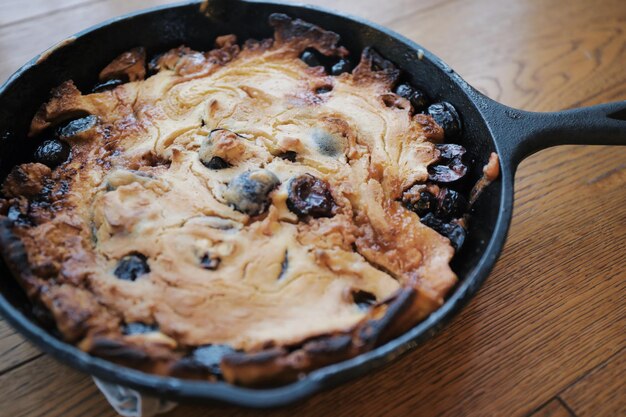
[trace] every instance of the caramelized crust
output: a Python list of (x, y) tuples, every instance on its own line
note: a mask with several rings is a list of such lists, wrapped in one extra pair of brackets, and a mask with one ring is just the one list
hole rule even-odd
[[(31, 137), (76, 117), (97, 115), (97, 123), (87, 132), (66, 138), (72, 148), (71, 159), (53, 170), (36, 162), (17, 166), (4, 183), (0, 239), (3, 256), (35, 304), (46, 308), (64, 339), (91, 353), (147, 372), (208, 380), (221, 376), (233, 383), (252, 386), (286, 383), (313, 369), (358, 355), (406, 331), (438, 308), (457, 279), (448, 264), (455, 252), (447, 239), (420, 223), (419, 217), (398, 202), (406, 188), (428, 179), (427, 167), (439, 156), (433, 144), (442, 140), (443, 132), (430, 116), (411, 114), (409, 101), (390, 92), (400, 72), (371, 48), (366, 48), (355, 71), (334, 77), (304, 64), (298, 56), (310, 47), (327, 56), (347, 57), (337, 34), (284, 15), (273, 15), (274, 39), (237, 44), (234, 35), (218, 37), (214, 51), (198, 52), (182, 46), (165, 53), (149, 65), (157, 73), (145, 79), (145, 50), (138, 48), (121, 55), (100, 73), (102, 79), (125, 77), (132, 81), (105, 92), (83, 95), (70, 80), (57, 88), (31, 121)], [(310, 192), (333, 201), (307, 213), (294, 211), (289, 182), (306, 174), (320, 180)], [(232, 349), (216, 360), (218, 372), (207, 361), (204, 348), (224, 345)], [(142, 331), (129, 331), (135, 323)]]

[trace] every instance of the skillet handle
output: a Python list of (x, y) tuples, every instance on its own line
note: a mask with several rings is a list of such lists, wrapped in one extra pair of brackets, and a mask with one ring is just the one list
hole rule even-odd
[(524, 158), (538, 151), (552, 146), (572, 144), (591, 145), (626, 145), (626, 101), (616, 102), (558, 112), (550, 112), (542, 113), (525, 111), (511, 108), (495, 102), (491, 106), (488, 118), (496, 136), (503, 147), (504, 154), (509, 156), (513, 166), (517, 166)]

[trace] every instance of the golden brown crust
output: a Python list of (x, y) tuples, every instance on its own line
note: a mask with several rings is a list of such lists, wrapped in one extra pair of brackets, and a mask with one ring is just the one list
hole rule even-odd
[[(400, 72), (371, 48), (366, 48), (355, 71), (331, 78), (319, 68), (309, 68), (297, 57), (309, 47), (329, 56), (348, 56), (337, 35), (305, 22), (274, 14), (269, 21), (276, 31), (274, 40), (246, 41), (241, 49), (232, 35), (217, 38), (214, 50), (202, 53), (182, 46), (165, 53), (150, 65), (158, 73), (144, 80), (145, 52), (139, 49), (121, 55), (100, 74), (103, 79), (125, 75), (132, 81), (109, 91), (84, 96), (70, 80), (57, 88), (31, 121), (31, 136), (69, 119), (89, 114), (98, 117), (90, 129), (64, 139), (72, 145), (72, 159), (52, 170), (38, 163), (17, 166), (3, 185), (2, 215), (0, 219), (0, 245), (3, 256), (34, 302), (46, 308), (63, 337), (86, 351), (150, 373), (215, 380), (217, 367), (227, 381), (245, 385), (268, 385), (292, 381), (304, 373), (367, 351), (410, 328), (437, 308), (457, 279), (448, 264), (454, 252), (448, 240), (420, 223), (419, 218), (398, 202), (407, 187), (428, 180), (427, 166), (439, 157), (433, 142), (442, 141), (443, 131), (428, 115), (411, 115), (409, 101), (390, 92)], [(297, 212), (290, 200), (290, 180), (307, 175), (321, 181), (333, 203), (315, 215)], [(239, 203), (237, 181), (245, 175), (268, 184), (267, 201)], [(199, 352), (207, 346), (227, 345), (237, 351), (218, 353), (222, 364), (211, 366)], [(129, 255), (142, 264), (139, 277), (117, 270)], [(367, 294), (368, 302), (359, 306), (356, 293)], [(138, 323), (138, 334), (126, 329)]]
[(100, 72), (99, 79), (103, 81), (114, 79), (121, 79), (131, 81), (144, 80), (146, 73), (145, 65), (146, 63), (146, 53), (144, 47), (139, 47), (123, 53), (117, 57)]

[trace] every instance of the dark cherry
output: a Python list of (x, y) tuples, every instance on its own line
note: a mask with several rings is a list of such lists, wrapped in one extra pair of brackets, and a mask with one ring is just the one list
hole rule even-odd
[(435, 145), (440, 152), (440, 160), (441, 164), (428, 167), (429, 177), (430, 180), (445, 183), (457, 181), (467, 173), (467, 165), (463, 164), (462, 157), (466, 152), (465, 148), (460, 145), (452, 144), (444, 144), (440, 145)]
[(439, 165), (429, 166), (428, 168), (429, 180), (444, 183), (448, 183), (456, 181), (463, 177), (467, 172), (467, 167), (459, 158), (455, 158), (446, 165)]
[(449, 102), (441, 102), (439, 103), (435, 103), (429, 106), (427, 112), (444, 131), (444, 135), (446, 139), (454, 138), (460, 135), (462, 127), (461, 126), (461, 121), (459, 115), (454, 107)]
[(132, 322), (128, 323), (122, 327), (122, 333), (125, 335), (130, 335), (143, 334), (158, 331), (158, 326), (154, 324), (150, 325), (144, 323), (138, 322)]
[(217, 156), (213, 156), (209, 161), (205, 163), (206, 162), (202, 161), (203, 165), (210, 169), (217, 170), (219, 170), (231, 167), (231, 164), (230, 164), (222, 158)]
[(98, 120), (97, 116), (91, 115), (85, 117), (74, 120), (62, 127), (57, 130), (57, 135), (62, 139), (68, 139), (79, 134), (88, 130), (95, 126)]
[(363, 309), (367, 309), (373, 305), (375, 305), (377, 301), (376, 296), (372, 293), (362, 290), (357, 290), (352, 292), (353, 301), (359, 308)]
[(269, 171), (265, 169), (245, 172), (235, 177), (229, 184), (224, 194), (225, 200), (238, 211), (253, 216), (260, 214), (266, 211), (270, 203), (270, 199), (269, 195), (273, 189), (277, 187), (280, 182), (276, 175)]
[(119, 279), (134, 281), (139, 277), (150, 272), (150, 269), (145, 255), (138, 253), (134, 253), (125, 256), (119, 261), (114, 273)]
[(67, 161), (70, 156), (70, 146), (66, 143), (56, 139), (49, 139), (51, 140), (46, 140), (34, 151), (34, 158), (35, 162), (41, 163), (51, 168), (54, 168)]
[(461, 158), (466, 153), (466, 149), (462, 146), (457, 144), (437, 144), (436, 147), (440, 153), (440, 158), (446, 160), (451, 160), (455, 158)]
[(321, 54), (315, 50), (313, 49), (307, 49), (300, 55), (300, 59), (309, 66), (312, 67), (322, 66), (321, 59), (320, 61), (321, 55)]
[(432, 213), (429, 213), (420, 219), (421, 223), (431, 228), (440, 234), (448, 238), (455, 250), (458, 250), (462, 245), (465, 239), (466, 233), (465, 229), (457, 223), (452, 222), (448, 223), (438, 218)]
[(281, 158), (292, 162), (296, 162), (297, 154), (295, 151), (287, 151), (279, 154), (277, 156)]
[(311, 216), (315, 218), (326, 217), (332, 217), (335, 202), (329, 189), (328, 183), (309, 174), (305, 174), (293, 179), (289, 184), (288, 189), (287, 208), (300, 217)]
[(405, 200), (404, 203), (405, 207), (414, 212), (420, 217), (425, 215), (436, 210), (438, 202), (436, 197), (431, 193), (427, 191), (421, 191), (419, 195), (419, 199), (416, 201)]
[(442, 188), (437, 196), (438, 204), (435, 213), (437, 217), (444, 219), (448, 219), (461, 216), (468, 210), (468, 203), (461, 193), (454, 190), (446, 188)]
[(429, 100), (426, 94), (422, 91), (406, 83), (402, 83), (397, 86), (395, 92), (396, 94), (409, 100), (411, 103), (415, 112), (423, 112), (427, 107), (429, 103)]
[(105, 81), (96, 85), (92, 88), (92, 93), (98, 93), (111, 90), (115, 88), (120, 85), (124, 84), (124, 81), (120, 79), (112, 79)]
[(352, 63), (347, 59), (341, 59), (331, 67), (330, 74), (336, 76), (337, 76), (343, 73), (350, 72), (352, 69)]
[(213, 256), (209, 253), (208, 252), (204, 254), (200, 260), (200, 264), (202, 268), (209, 270), (216, 270), (220, 264), (221, 260), (219, 257)]
[(236, 352), (234, 349), (227, 345), (207, 345), (196, 348), (190, 355), (192, 360), (213, 374), (221, 375), (220, 363), (223, 356)]

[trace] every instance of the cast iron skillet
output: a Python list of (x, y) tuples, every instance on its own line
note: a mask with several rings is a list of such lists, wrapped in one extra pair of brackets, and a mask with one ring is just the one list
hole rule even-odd
[(371, 45), (405, 72), (407, 80), (424, 89), (434, 101), (446, 100), (457, 108), (463, 120), (464, 133), (459, 142), (467, 148), (471, 161), (468, 184), (477, 181), (491, 151), (496, 151), (500, 157), (501, 173), (500, 178), (486, 189), (475, 205), (467, 240), (452, 264), (460, 279), (460, 283), (443, 306), (411, 330), (384, 345), (350, 360), (314, 371), (299, 381), (282, 387), (263, 389), (247, 389), (226, 384), (191, 381), (145, 374), (86, 354), (43, 330), (29, 315), (25, 297), (5, 267), (0, 273), (0, 311), (10, 323), (40, 348), (68, 365), (108, 381), (132, 387), (154, 395), (181, 400), (221, 401), (251, 407), (272, 407), (294, 402), (316, 392), (368, 373), (416, 346), (442, 328), (473, 296), (489, 274), (504, 244), (512, 213), (513, 179), (516, 167), (523, 158), (541, 149), (562, 144), (626, 144), (626, 101), (554, 113), (534, 113), (513, 109), (492, 101), (471, 87), (437, 57), (413, 42), (389, 30), (361, 19), (333, 13), (316, 7), (283, 4), (272, 1), (215, 1), (203, 7), (195, 2), (157, 8), (114, 19), (77, 34), (72, 42), (64, 42), (29, 62), (14, 74), (0, 89), (0, 129), (23, 134), (5, 137), (0, 146), (0, 174), (2, 179), (15, 164), (28, 160), (36, 144), (23, 136), (35, 111), (48, 97), (51, 88), (71, 78), (83, 92), (95, 84), (98, 71), (120, 53), (136, 46), (145, 46), (150, 55), (183, 44), (199, 50), (210, 50), (216, 35), (235, 33), (242, 40), (252, 37), (257, 39), (272, 36), (267, 20), (270, 13), (280, 12), (312, 22), (341, 35), (343, 44), (357, 57), (364, 46)]

